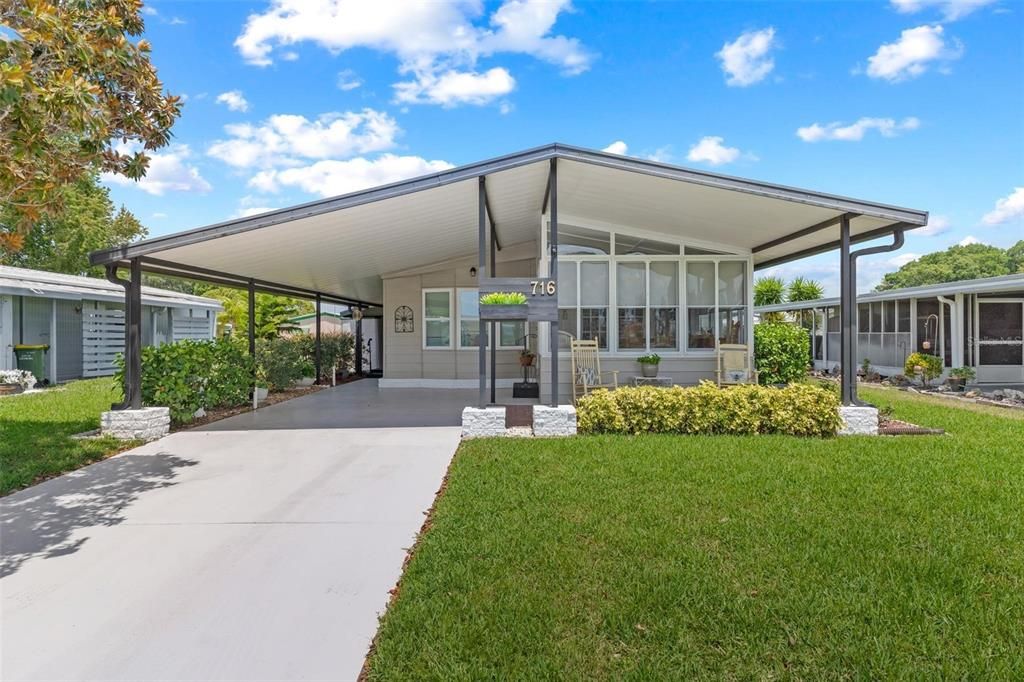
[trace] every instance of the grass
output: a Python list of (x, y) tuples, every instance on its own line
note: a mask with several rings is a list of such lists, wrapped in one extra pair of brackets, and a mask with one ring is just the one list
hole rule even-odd
[(879, 390), (862, 390), (865, 399), (892, 406), (896, 418), (946, 430), (948, 435), (814, 440), (780, 436), (743, 437), (599, 436), (560, 440), (483, 439), (462, 444), (453, 463), (446, 488), (402, 578), (396, 599), (385, 615), (366, 671), (369, 679), (725, 679), (1024, 678), (1024, 420), (1013, 412)]
[(109, 410), (112, 403), (120, 399), (120, 392), (109, 377), (72, 382), (48, 389), (44, 392), (0, 398), (0, 496), (5, 494), (109, 456), (133, 444), (110, 438), (76, 440), (69, 437), (74, 434), (99, 428), (100, 412)]

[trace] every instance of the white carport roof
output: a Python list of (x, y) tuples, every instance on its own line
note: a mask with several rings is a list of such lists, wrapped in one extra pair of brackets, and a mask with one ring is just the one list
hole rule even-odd
[(340, 300), (358, 303), (381, 302), (381, 275), (477, 253), (478, 241), (478, 178), (485, 177), (489, 213), (502, 246), (535, 240), (546, 205), (550, 161), (557, 158), (559, 223), (571, 224), (573, 219), (614, 224), (752, 251), (756, 265), (763, 267), (838, 247), (838, 220), (848, 214), (854, 243), (927, 224), (928, 214), (922, 211), (727, 176), (557, 144), (552, 144), (422, 177), (93, 253), (93, 264), (121, 264), (138, 257), (145, 270), (224, 278), (239, 283), (251, 278), (267, 291), (318, 293)]

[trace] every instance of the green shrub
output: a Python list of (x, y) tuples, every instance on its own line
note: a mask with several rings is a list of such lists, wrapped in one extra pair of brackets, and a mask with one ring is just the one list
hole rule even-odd
[[(245, 404), (249, 399), (254, 367), (243, 343), (226, 339), (213, 340), (185, 340), (170, 344), (144, 347), (141, 352), (142, 368), (141, 386), (143, 405), (168, 407), (174, 423), (190, 422), (197, 410)], [(124, 357), (118, 357), (118, 370), (114, 380), (123, 386)]]
[(763, 322), (754, 326), (754, 349), (755, 363), (760, 383), (770, 385), (793, 382), (805, 376), (810, 362), (810, 341), (808, 331), (800, 326), (778, 322)]
[(697, 387), (627, 387), (613, 391), (597, 390), (581, 399), (576, 407), (580, 433), (627, 433), (730, 434), (778, 434), (826, 437), (835, 435), (840, 425), (838, 397), (834, 391), (804, 383), (795, 383), (782, 388), (753, 385), (741, 385), (722, 389), (709, 382), (703, 382)]
[[(918, 376), (923, 386), (927, 386), (929, 381), (938, 377), (942, 374), (944, 364), (942, 359), (933, 355), (916, 352), (907, 357), (905, 364), (904, 371), (907, 377), (911, 377)], [(919, 372), (917, 368), (922, 368)]]
[[(288, 388), (307, 375), (308, 362), (303, 351), (303, 343), (301, 337), (282, 337), (271, 339), (258, 339), (256, 352), (257, 364), (257, 374), (261, 382), (271, 390), (280, 390)], [(313, 370), (309, 369), (308, 377), (312, 375)]]
[[(355, 340), (352, 334), (341, 332), (321, 333), (321, 379), (331, 380), (331, 368), (336, 366), (338, 370), (352, 369), (354, 360), (354, 352)], [(315, 334), (299, 334), (292, 337), (299, 343), (303, 357), (309, 362), (311, 367), (315, 367)], [(311, 369), (306, 376), (312, 376), (315, 370)]]

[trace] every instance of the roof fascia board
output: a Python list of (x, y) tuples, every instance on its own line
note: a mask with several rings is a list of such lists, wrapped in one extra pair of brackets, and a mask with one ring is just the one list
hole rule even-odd
[[(802, 250), (754, 264), (755, 270), (760, 270), (793, 261), (834, 250), (840, 248), (840, 240), (835, 241)], [(909, 225), (905, 223), (895, 223), (890, 225), (866, 232), (851, 238), (851, 245), (865, 242), (892, 234), (897, 230), (909, 231), (922, 225)]]

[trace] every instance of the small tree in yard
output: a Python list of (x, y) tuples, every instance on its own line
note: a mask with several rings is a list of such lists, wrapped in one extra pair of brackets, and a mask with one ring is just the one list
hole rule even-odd
[(904, 372), (907, 377), (919, 376), (923, 387), (927, 387), (930, 381), (941, 376), (943, 369), (943, 360), (937, 356), (916, 352), (907, 357), (905, 364)]
[(7, 30), (0, 45), (0, 205), (15, 211), (20, 221), (0, 232), (0, 248), (20, 250), (25, 236), (35, 221), (61, 208), (62, 189), (96, 170), (138, 179), (145, 175), (149, 158), (144, 153), (169, 144), (171, 126), (180, 114), (180, 98), (166, 93), (149, 58), (150, 46), (145, 39), (135, 39), (144, 32), (140, 0), (106, 0), (102, 2), (29, 0), (0, 1), (0, 22)]
[(754, 347), (755, 363), (760, 382), (766, 384), (779, 384), (797, 381), (805, 376), (810, 362), (809, 337), (807, 330), (801, 327), (781, 322), (762, 322), (754, 327)]

